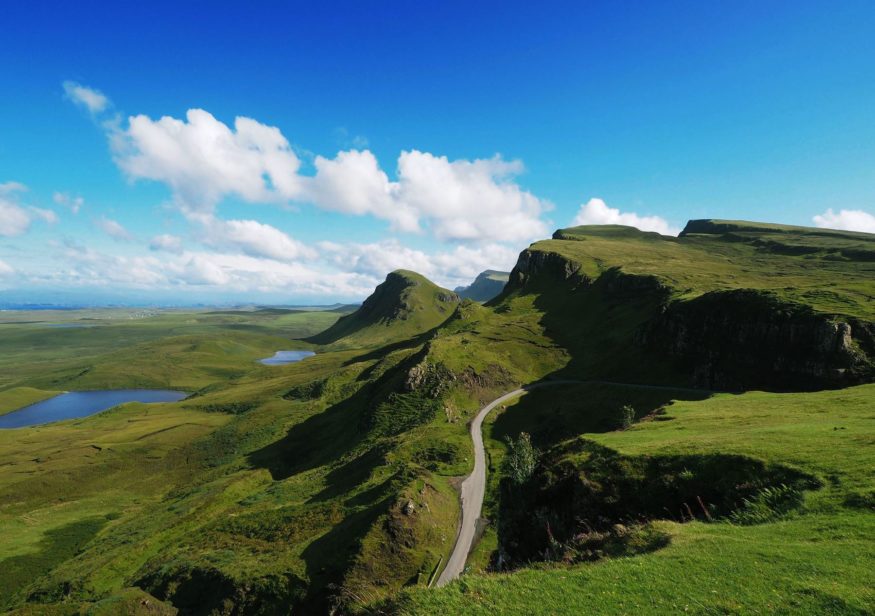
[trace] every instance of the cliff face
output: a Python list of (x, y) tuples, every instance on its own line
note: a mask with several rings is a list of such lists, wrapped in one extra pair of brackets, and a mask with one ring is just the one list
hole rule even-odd
[(592, 276), (585, 274), (581, 264), (557, 252), (529, 249), (522, 252), (504, 293), (563, 293), (567, 304), (579, 301), (588, 294), (597, 294), (615, 315), (621, 306), (633, 301), (644, 309), (635, 313), (631, 336), (616, 339), (621, 354), (628, 350), (629, 361), (669, 362), (688, 380), (684, 385), (720, 390), (771, 389), (776, 390), (804, 390), (841, 387), (875, 380), (875, 323), (860, 319), (820, 313), (803, 304), (784, 301), (767, 291), (744, 289), (707, 292), (693, 299), (671, 299), (677, 292), (658, 276), (624, 273), (621, 268), (613, 267)]
[(855, 319), (846, 319), (816, 313), (807, 307), (780, 301), (768, 292), (741, 290), (708, 293), (693, 300), (672, 302), (640, 330), (636, 342), (657, 353), (668, 355), (681, 363), (694, 385), (711, 389), (736, 390), (756, 388), (804, 390), (845, 386), (870, 381), (875, 377), (872, 352), (875, 345), (875, 324)]
[(511, 271), (505, 292), (521, 289), (536, 279), (550, 279), (557, 282), (567, 282), (573, 287), (590, 283), (591, 279), (580, 271), (581, 265), (557, 253), (527, 249), (520, 253), (516, 266)]

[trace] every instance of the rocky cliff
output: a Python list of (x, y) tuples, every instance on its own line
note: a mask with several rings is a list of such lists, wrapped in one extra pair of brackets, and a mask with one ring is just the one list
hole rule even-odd
[(692, 300), (671, 302), (639, 331), (636, 342), (659, 354), (665, 354), (680, 362), (695, 386), (723, 390), (770, 388), (802, 390), (843, 386), (875, 380), (875, 323), (816, 313), (807, 306), (783, 302), (767, 291), (741, 290), (708, 293)]
[[(875, 323), (866, 318), (816, 309), (804, 303), (785, 299), (769, 289), (736, 288), (701, 292), (677, 284), (656, 259), (651, 274), (627, 272), (624, 266), (604, 264), (594, 239), (582, 233), (557, 233), (552, 241), (536, 244), (520, 254), (502, 298), (531, 293), (554, 297), (540, 304), (553, 313), (543, 320), (556, 332), (573, 332), (581, 339), (570, 342), (581, 345), (599, 339), (598, 324), (581, 330), (578, 326), (596, 310), (608, 317), (603, 326), (617, 328), (620, 317), (626, 321), (618, 325), (631, 332), (631, 336), (617, 335), (610, 342), (618, 346), (612, 353), (626, 356), (629, 367), (635, 362), (668, 363), (686, 380), (685, 385), (720, 390), (770, 389), (775, 390), (801, 390), (841, 387), (875, 380)], [(742, 279), (748, 264), (739, 261), (728, 274)], [(625, 230), (616, 238), (621, 251), (623, 242), (637, 240)], [(584, 253), (578, 247), (589, 243), (596, 247)], [(555, 313), (564, 312), (564, 322), (556, 322)], [(642, 241), (660, 241), (641, 233)], [(635, 308), (624, 313), (622, 307), (634, 304)], [(702, 233), (706, 227), (693, 225), (693, 229)], [(619, 379), (624, 374), (612, 368)], [(690, 270), (699, 265), (692, 261)]]

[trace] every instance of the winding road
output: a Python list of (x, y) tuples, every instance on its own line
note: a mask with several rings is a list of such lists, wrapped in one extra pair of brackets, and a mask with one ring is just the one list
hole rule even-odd
[(595, 380), (553, 380), (533, 383), (507, 393), (482, 407), (471, 423), (470, 432), (474, 447), (475, 458), (473, 472), (461, 483), (461, 521), (453, 550), (442, 573), (437, 579), (436, 586), (443, 586), (455, 579), (461, 574), (472, 546), (476, 530), (476, 522), (480, 518), (485, 491), (486, 475), (485, 453), (482, 436), (482, 423), (486, 416), (497, 406), (528, 391), (542, 387), (564, 385), (596, 383), (619, 386), (659, 390), (692, 392), (699, 394), (714, 392), (706, 390), (669, 386), (634, 384)]
[(541, 387), (582, 383), (582, 381), (558, 380), (534, 383), (512, 391), (492, 401), (481, 409), (470, 424), (470, 432), (474, 447), (474, 471), (461, 483), (461, 522), (454, 547), (445, 567), (435, 584), (440, 587), (455, 579), (462, 573), (475, 536), (476, 523), (480, 516), (485, 492), (486, 473), (485, 454), (481, 429), (484, 418), (497, 406), (528, 391)]

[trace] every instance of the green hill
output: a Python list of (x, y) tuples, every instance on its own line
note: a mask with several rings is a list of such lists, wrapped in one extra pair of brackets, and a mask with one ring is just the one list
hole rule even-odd
[[(190, 399), (162, 406), (128, 405), (90, 418), (0, 434), (0, 524), (11, 529), (0, 540), (0, 607), (61, 614), (129, 602), (178, 608), (183, 614), (248, 613), (398, 613), (402, 614), (724, 613), (865, 614), (875, 610), (869, 573), (875, 566), (872, 547), (875, 386), (872, 368), (875, 277), (872, 235), (727, 221), (692, 221), (678, 239), (617, 226), (567, 228), (523, 251), (502, 293), (485, 305), (463, 300), (412, 272), (393, 272), (354, 313), (281, 313), (177, 314), (141, 324), (107, 323), (96, 333), (29, 326), (0, 338), (0, 408), (12, 408), (23, 391), (161, 385), (190, 389)], [(459, 520), (458, 478), (470, 472), (473, 455), (467, 424), (483, 404), (522, 385), (546, 379), (574, 379), (586, 382), (536, 390), (496, 410), (483, 428), (489, 461), (483, 532), (462, 578), (443, 589), (427, 588), (450, 554)], [(270, 368), (255, 361), (308, 335), (320, 352), (303, 362)], [(530, 466), (518, 464), (524, 431), (535, 448)]]
[(489, 301), (500, 294), (508, 280), (509, 276), (509, 272), (504, 272), (493, 270), (486, 270), (478, 275), (471, 285), (464, 287), (458, 287), (454, 290), (461, 298), (470, 299), (474, 301), (483, 302)]
[(519, 298), (529, 297), (544, 314), (543, 325), (576, 357), (568, 372), (648, 382), (668, 382), (719, 389), (779, 388), (802, 389), (853, 384), (870, 380), (875, 371), (875, 235), (722, 221), (692, 221), (678, 239), (619, 226), (567, 228), (556, 232), (553, 239), (535, 243), (521, 254), (501, 301), (510, 306)]
[(438, 326), (448, 318), (459, 302), (459, 297), (454, 293), (438, 286), (419, 274), (405, 270), (397, 270), (389, 274), (384, 282), (377, 286), (373, 294), (367, 298), (357, 310), (339, 319), (333, 326), (321, 333), (308, 339), (312, 343), (324, 345), (341, 342), (339, 346), (366, 346), (411, 338), (424, 333)]

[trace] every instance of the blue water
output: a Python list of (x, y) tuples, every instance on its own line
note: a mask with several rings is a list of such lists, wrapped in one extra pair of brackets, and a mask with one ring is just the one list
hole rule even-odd
[(316, 354), (311, 351), (306, 351), (298, 350), (296, 351), (279, 351), (272, 357), (259, 360), (260, 363), (267, 365), (280, 365), (297, 362)]
[(54, 397), (22, 408), (4, 415), (0, 415), (0, 428), (16, 428), (43, 424), (63, 420), (88, 416), (127, 402), (139, 402), (148, 403), (177, 401), (186, 397), (187, 393), (171, 390), (128, 389), (130, 390), (113, 390), (70, 392), (61, 394)]

